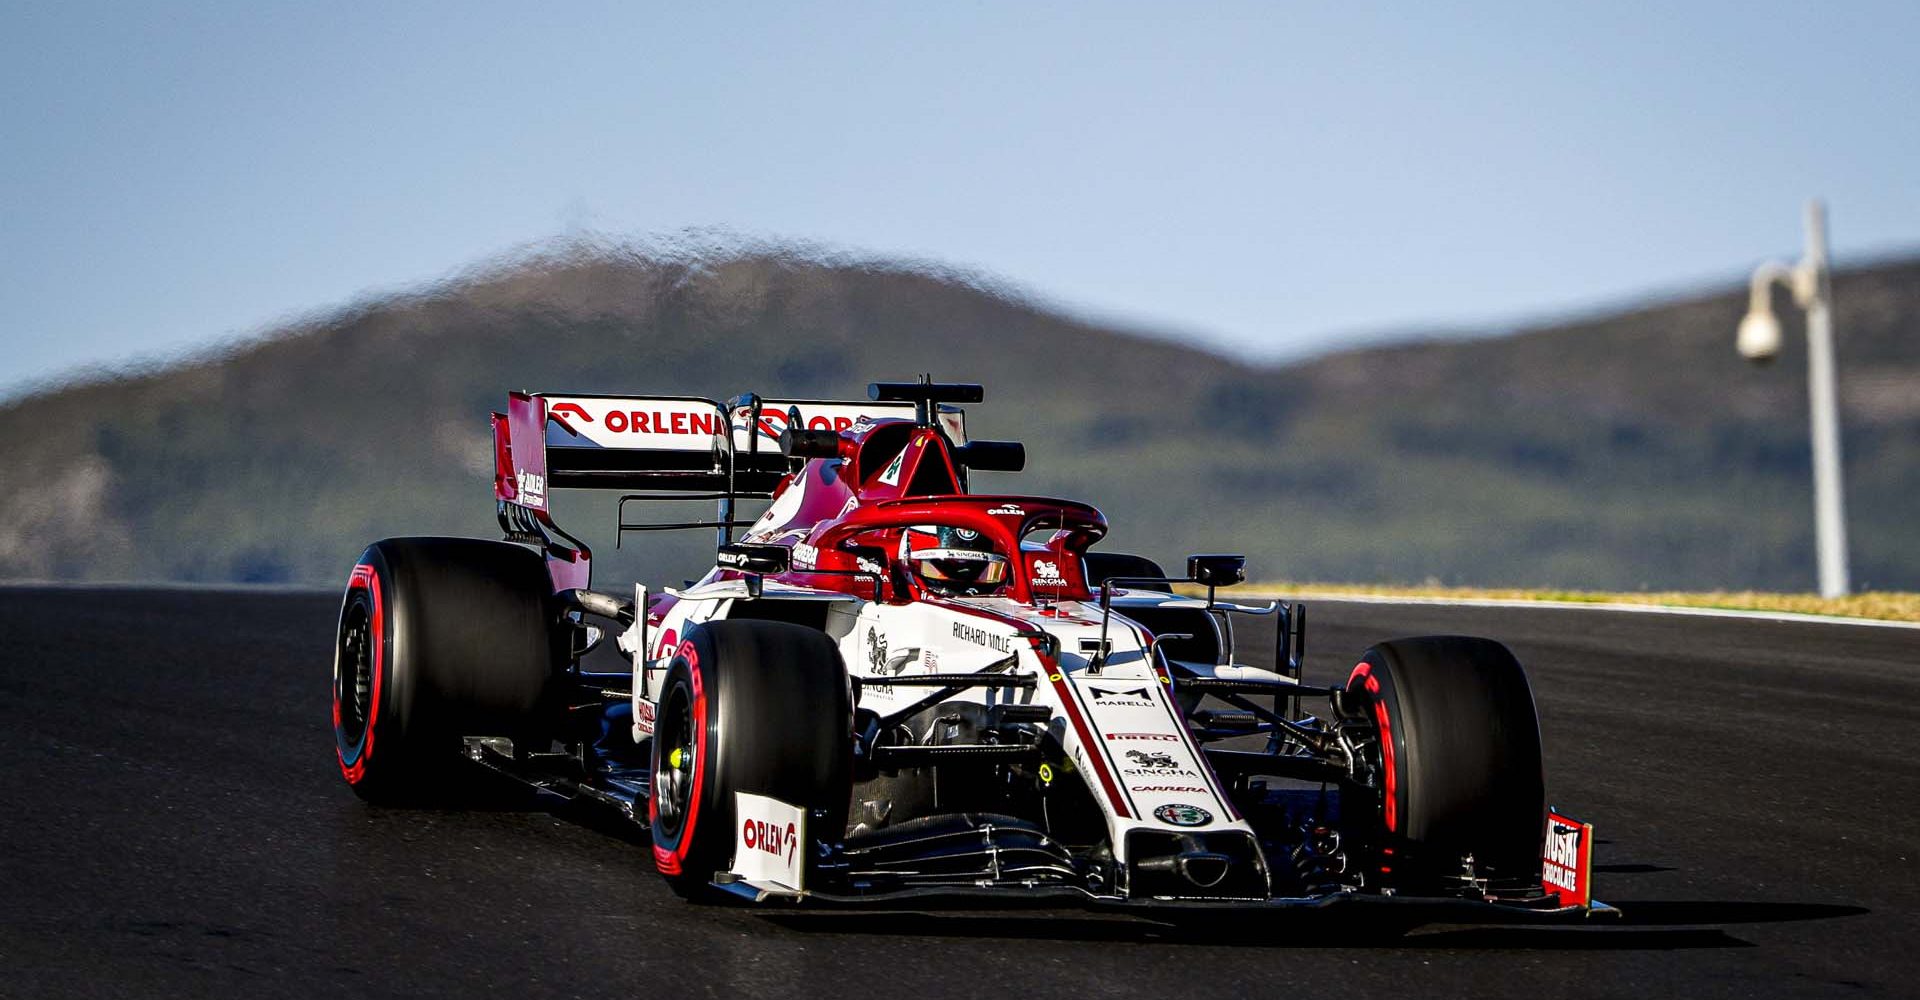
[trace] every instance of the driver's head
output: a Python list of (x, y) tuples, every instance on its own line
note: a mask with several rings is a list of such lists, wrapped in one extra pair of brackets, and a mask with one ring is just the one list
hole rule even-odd
[(992, 543), (978, 532), (964, 528), (925, 525), (909, 527), (903, 534), (901, 545), (902, 557), (925, 586), (937, 593), (949, 596), (977, 596), (998, 591), (1006, 582), (1009, 564), (1005, 556), (995, 551)]

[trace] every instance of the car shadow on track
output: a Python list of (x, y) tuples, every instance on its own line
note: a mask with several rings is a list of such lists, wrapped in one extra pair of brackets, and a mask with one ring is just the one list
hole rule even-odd
[(1726, 924), (1776, 923), (1828, 919), (1866, 915), (1872, 912), (1867, 908), (1855, 905), (1811, 903), (1747, 901), (1660, 901), (1611, 901), (1622, 912), (1617, 924), (1627, 927)]
[[(927, 910), (772, 910), (743, 906), (763, 920), (798, 932), (1113, 942), (1164, 942), (1236, 947), (1275, 947), (1506, 950), (1680, 950), (1754, 947), (1717, 926), (1822, 920), (1865, 915), (1872, 911), (1862, 906), (1820, 903), (1737, 901), (1632, 900), (1612, 902), (1620, 915), (1581, 922), (1546, 924), (1490, 919), (1482, 923), (1466, 923), (1427, 911), (1369, 906), (1362, 912), (1328, 909), (1201, 915), (1095, 913), (1039, 907), (963, 905)], [(638, 847), (650, 845), (649, 829), (602, 805), (539, 793), (481, 768), (467, 768), (442, 788), (448, 801), (427, 807), (498, 811), (541, 811)], [(1615, 865), (1613, 871), (1673, 871), (1660, 865)]]
[(1223, 915), (1172, 920), (1145, 917), (1064, 912), (975, 911), (795, 912), (761, 914), (763, 920), (800, 932), (1103, 942), (1188, 944), (1235, 947), (1435, 949), (1450, 950), (1682, 950), (1755, 947), (1715, 925), (1804, 921), (1864, 915), (1867, 908), (1833, 904), (1714, 901), (1638, 901), (1620, 904), (1622, 917), (1575, 924), (1464, 924), (1429, 920), (1414, 914), (1343, 914), (1324, 910), (1286, 914)]

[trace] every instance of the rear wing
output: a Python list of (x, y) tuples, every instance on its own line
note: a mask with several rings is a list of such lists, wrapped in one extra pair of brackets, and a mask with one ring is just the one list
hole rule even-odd
[[(591, 549), (555, 525), (549, 510), (550, 490), (567, 489), (622, 490), (615, 544), (628, 531), (713, 528), (722, 547), (730, 542), (733, 529), (747, 524), (734, 518), (737, 499), (768, 499), (795, 464), (779, 440), (790, 424), (808, 430), (848, 431), (864, 421), (903, 419), (937, 427), (956, 446), (966, 444), (965, 413), (947, 402), (975, 402), (983, 398), (979, 385), (937, 384), (924, 377), (919, 383), (873, 383), (868, 389), (873, 401), (769, 400), (749, 393), (723, 403), (697, 396), (626, 396), (512, 392), (505, 413), (492, 413), (497, 516), (508, 540), (541, 546), (557, 593), (590, 585)], [(629, 501), (705, 500), (718, 502), (713, 520), (628, 524), (624, 513)]]
[[(748, 395), (723, 404), (703, 397), (660, 396), (646, 397), (512, 392), (506, 414), (494, 414), (496, 500), (545, 511), (548, 490), (572, 488), (719, 494), (748, 498), (768, 496), (791, 467), (778, 438), (791, 421), (806, 429), (846, 430), (862, 420), (915, 417), (914, 403), (816, 400), (770, 400)], [(938, 414), (939, 424), (954, 444), (966, 443), (964, 411), (943, 405)]]

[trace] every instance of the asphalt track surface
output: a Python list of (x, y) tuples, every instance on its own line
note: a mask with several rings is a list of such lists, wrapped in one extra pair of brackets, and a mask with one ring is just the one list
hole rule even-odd
[(1059, 911), (785, 915), (683, 904), (654, 876), (642, 841), (580, 809), (382, 810), (361, 805), (342, 784), (333, 763), (326, 702), (336, 597), (267, 591), (0, 588), (0, 996), (526, 996), (727, 997), (1142, 996), (1836, 996), (1920, 994), (1920, 826), (1920, 631), (1595, 612), (1316, 603), (1312, 611), (1311, 676), (1332, 679), (1373, 639), (1427, 632), (1482, 633), (1507, 640), (1531, 670), (1542, 716), (1552, 802), (1597, 824), (1598, 893), (1624, 910), (1623, 921), (1596, 927), (1429, 926), (1372, 929), (1299, 920), (1244, 919), (1222, 926), (1177, 926)]

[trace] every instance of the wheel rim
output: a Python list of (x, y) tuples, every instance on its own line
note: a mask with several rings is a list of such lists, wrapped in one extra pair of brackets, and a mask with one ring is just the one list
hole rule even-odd
[(698, 761), (694, 745), (692, 706), (684, 687), (676, 687), (669, 695), (657, 721), (655, 737), (659, 751), (654, 777), (657, 814), (664, 834), (672, 838), (680, 833), (691, 805)]
[(370, 710), (373, 681), (374, 660), (369, 609), (363, 603), (355, 601), (344, 614), (340, 634), (335, 685), (335, 699), (339, 709), (341, 738), (350, 746), (356, 748), (363, 743)]

